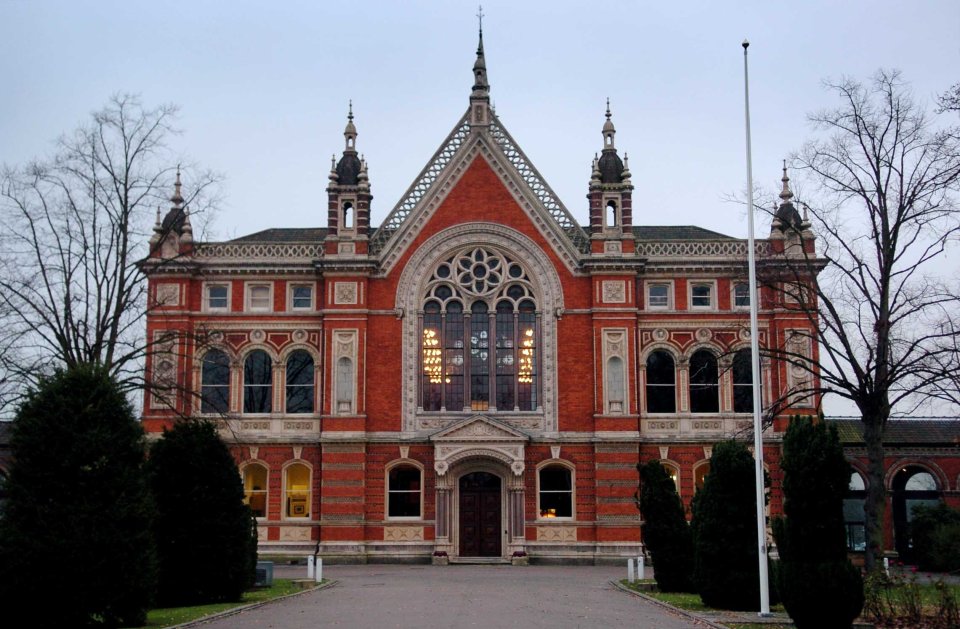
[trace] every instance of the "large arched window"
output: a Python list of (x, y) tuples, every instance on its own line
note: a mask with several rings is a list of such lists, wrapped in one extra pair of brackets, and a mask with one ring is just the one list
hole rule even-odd
[(488, 247), (473, 247), (443, 259), (431, 272), (424, 298), (421, 319), (421, 336), (420, 407), (426, 411), (535, 411), (539, 405), (540, 341), (540, 326), (533, 286), (524, 268), (509, 256)]
[(733, 397), (734, 413), (753, 413), (752, 361), (751, 352), (748, 348), (735, 352), (732, 363)]
[(310, 468), (300, 463), (294, 463), (285, 468), (285, 489), (284, 493), (285, 505), (285, 516), (289, 518), (310, 518), (310, 485), (311, 475)]
[(203, 356), (201, 371), (201, 413), (225, 413), (229, 408), (230, 368), (229, 358), (222, 350), (212, 349)]
[(255, 350), (246, 357), (244, 364), (244, 390), (243, 413), (270, 413), (272, 409), (272, 359), (264, 350)]
[(897, 472), (892, 481), (893, 498), (892, 503), (895, 545), (901, 560), (908, 563), (913, 561), (913, 544), (910, 528), (914, 515), (914, 508), (921, 506), (936, 506), (941, 501), (941, 492), (936, 478), (927, 470), (917, 465), (910, 465), (902, 468)]
[(572, 470), (564, 465), (556, 464), (551, 464), (543, 467), (539, 470), (538, 478), (539, 490), (538, 494), (539, 508), (539, 517), (544, 518), (573, 518), (573, 477)]
[(701, 490), (705, 482), (705, 480), (711, 469), (709, 460), (705, 460), (695, 465), (693, 470), (694, 484), (694, 488), (695, 492)]
[(718, 362), (716, 356), (708, 350), (700, 349), (691, 356), (689, 364), (690, 396), (690, 408), (692, 413), (719, 413)]
[(853, 471), (850, 477), (847, 494), (843, 501), (843, 511), (846, 530), (847, 547), (849, 551), (861, 552), (866, 550), (865, 515), (864, 509), (866, 496), (866, 485), (863, 477), (858, 471)]
[(305, 350), (296, 350), (289, 355), (286, 362), (286, 413), (314, 413), (314, 361), (311, 355)]
[(262, 465), (256, 463), (252, 463), (245, 466), (242, 473), (243, 478), (244, 496), (244, 501), (250, 508), (255, 517), (266, 517), (267, 496), (268, 484), (268, 473), (267, 468)]
[(388, 473), (387, 515), (391, 518), (420, 518), (422, 511), (422, 473), (418, 467), (408, 464), (400, 464), (391, 468)]
[(675, 384), (676, 380), (675, 363), (671, 354), (663, 350), (656, 350), (647, 357), (646, 364), (646, 404), (648, 413), (676, 413), (676, 403)]

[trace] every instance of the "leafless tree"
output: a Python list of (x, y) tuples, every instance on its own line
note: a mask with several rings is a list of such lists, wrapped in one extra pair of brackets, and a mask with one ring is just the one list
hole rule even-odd
[[(859, 409), (868, 459), (869, 484), (866, 503), (867, 569), (874, 568), (881, 552), (885, 497), (883, 432), (890, 415), (908, 415), (934, 399), (948, 399), (943, 393), (958, 376), (957, 332), (960, 319), (960, 298), (955, 271), (949, 268), (949, 256), (960, 235), (960, 213), (956, 201), (960, 178), (960, 140), (956, 129), (928, 116), (924, 107), (914, 101), (898, 72), (880, 71), (866, 84), (850, 79), (826, 84), (841, 100), (838, 106), (809, 117), (819, 135), (792, 157), (792, 165), (803, 173), (811, 196), (803, 205), (809, 212), (809, 225), (818, 240), (818, 252), (778, 259), (779, 276), (766, 279), (779, 289), (782, 303), (811, 322), (812, 340), (819, 348), (819, 355), (794, 350), (789, 344), (765, 350), (773, 357), (810, 373), (812, 387), (795, 395), (808, 395), (817, 391), (849, 400)], [(806, 222), (794, 223), (789, 237), (799, 238)]]
[[(146, 297), (147, 281), (137, 265), (149, 254), (149, 241), (160, 206), (169, 204), (177, 161), (168, 142), (178, 131), (172, 126), (178, 109), (172, 105), (145, 108), (137, 96), (116, 95), (101, 110), (93, 113), (91, 121), (59, 139), (52, 157), (17, 167), (5, 166), (0, 174), (0, 413), (7, 411), (30, 383), (55, 368), (90, 363), (105, 365), (123, 386), (132, 389), (144, 386), (143, 359), (150, 349), (143, 326), (150, 306)], [(191, 215), (208, 215), (213, 206), (217, 177), (208, 172), (190, 172), (188, 202)]]

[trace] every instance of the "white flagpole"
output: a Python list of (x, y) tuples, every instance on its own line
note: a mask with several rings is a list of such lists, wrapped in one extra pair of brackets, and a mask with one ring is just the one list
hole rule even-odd
[(744, 52), (745, 108), (746, 134), (746, 153), (749, 203), (748, 208), (748, 252), (750, 320), (754, 438), (756, 505), (760, 597), (760, 617), (770, 616), (766, 535), (763, 451), (761, 412), (761, 401), (759, 347), (757, 289), (754, 235), (754, 191), (752, 175), (752, 157), (749, 100), (748, 60), (747, 50), (750, 43), (745, 39), (742, 44)]

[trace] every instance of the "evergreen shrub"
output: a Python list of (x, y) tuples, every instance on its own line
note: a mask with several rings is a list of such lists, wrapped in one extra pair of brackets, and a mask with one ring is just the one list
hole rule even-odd
[(785, 517), (774, 520), (774, 532), (780, 557), (778, 573), (779, 589), (784, 606), (799, 629), (849, 627), (862, 610), (864, 601), (863, 585), (859, 570), (848, 561), (842, 503), (848, 487), (851, 470), (846, 460), (834, 426), (827, 427), (823, 421), (814, 422), (809, 418), (793, 418), (784, 437), (781, 465), (784, 474), (783, 487)]
[(919, 570), (934, 572), (951, 572), (960, 570), (960, 511), (941, 503), (936, 506), (918, 506), (914, 508), (911, 530), (914, 554)]
[(239, 600), (243, 592), (254, 584), (257, 540), (255, 521), (245, 501), (238, 466), (211, 422), (190, 420), (179, 422), (152, 445), (148, 465), (149, 478), (157, 510), (153, 528), (158, 553), (158, 601), (163, 607)]
[(710, 463), (710, 469), (703, 486), (694, 497), (692, 529), (694, 544), (694, 580), (703, 603), (709, 607), (734, 610), (759, 610), (759, 581), (756, 514), (755, 471), (753, 457), (743, 444), (728, 440), (714, 446)]
[(640, 507), (643, 518), (642, 532), (644, 545), (649, 550), (653, 564), (655, 579), (660, 592), (697, 592), (693, 580), (693, 543), (691, 531), (685, 517), (683, 505), (672, 479), (658, 460), (653, 460), (640, 467), (641, 482)]
[(55, 373), (30, 392), (15, 417), (11, 442), (14, 461), (7, 484), (8, 499), (0, 525), (0, 597), (5, 627), (139, 626), (144, 623), (155, 583), (154, 547), (150, 531), (152, 508), (143, 472), (145, 453), (144, 434), (124, 393), (104, 369), (89, 365)]

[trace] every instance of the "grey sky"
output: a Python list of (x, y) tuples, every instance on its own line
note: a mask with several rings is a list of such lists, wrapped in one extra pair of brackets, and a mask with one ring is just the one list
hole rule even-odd
[[(12, 164), (46, 153), (57, 135), (72, 128), (117, 91), (140, 93), (148, 106), (170, 101), (183, 107), (176, 147), (191, 158), (226, 175), (224, 206), (215, 226), (217, 237), (234, 237), (269, 227), (324, 226), (326, 186), (331, 154), (342, 150), (347, 99), (354, 99), (359, 149), (369, 161), (374, 225), (381, 222), (467, 107), (477, 35), (476, 2), (193, 2), (0, 0), (0, 74), (4, 87), (0, 108), (0, 161)], [(484, 1), (484, 37), (491, 93), (501, 120), (572, 213), (584, 223), (591, 158), (600, 148), (605, 97), (611, 98), (619, 150), (628, 152), (634, 185), (635, 224), (696, 224), (735, 236), (746, 236), (745, 212), (723, 196), (745, 188), (743, 116), (742, 38), (749, 38), (756, 184), (772, 189), (778, 184), (780, 160), (811, 134), (804, 114), (836, 102), (820, 88), (823, 77), (867, 77), (878, 68), (900, 68), (920, 99), (928, 102), (960, 78), (960, 2), (948, 1), (664, 2), (528, 2)], [(759, 221), (758, 236), (766, 233), (767, 221)]]

